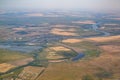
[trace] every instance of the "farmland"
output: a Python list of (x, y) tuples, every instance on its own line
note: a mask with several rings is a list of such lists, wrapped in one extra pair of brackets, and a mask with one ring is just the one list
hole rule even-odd
[(119, 17), (119, 15), (115, 14), (112, 17), (113, 13), (103, 13), (78, 11), (74, 12), (66, 11), (61, 11), (61, 12), (52, 10), (54, 11), (49, 11), (25, 12), (12, 12), (0, 14), (0, 80), (119, 80), (120, 78), (120, 67), (119, 63), (120, 59), (120, 23), (119, 18), (116, 18), (116, 16)]
[[(40, 79), (45, 80), (50, 80), (48, 79), (57, 80), (71, 80), (76, 79), (74, 80), (82, 79), (86, 77), (88, 77), (92, 80), (97, 80), (101, 79), (104, 80), (108, 80), (119, 79), (120, 77), (119, 78), (120, 69), (119, 71), (120, 66), (118, 61), (120, 60), (119, 55), (120, 50), (119, 49), (120, 46), (119, 45), (117, 46), (113, 44), (116, 44), (116, 41), (113, 41), (118, 39), (113, 38), (115, 39), (111, 42), (113, 43), (108, 43), (112, 40), (109, 40), (109, 37), (107, 41), (105, 41), (107, 44), (101, 44), (101, 42), (97, 42), (97, 44), (100, 50), (101, 50), (101, 55), (100, 53), (99, 57), (95, 57), (87, 59), (86, 58), (76, 62), (66, 62), (58, 63), (54, 64), (56, 63), (51, 63), (43, 74), (40, 78)], [(87, 45), (87, 47), (84, 46), (84, 48), (86, 48), (90, 47)], [(81, 42), (78, 42), (80, 43), (76, 43), (80, 45)], [(104, 43), (104, 38), (103, 41), (101, 40)], [(112, 35), (111, 39), (113, 37)], [(106, 39), (108, 38), (106, 37), (105, 37)], [(117, 42), (118, 44), (120, 43), (118, 42)], [(80, 48), (82, 46), (81, 44)], [(113, 36), (116, 37), (118, 36)], [(73, 42), (72, 45), (74, 44)], [(77, 46), (72, 46), (75, 47)], [(88, 54), (90, 54), (89, 52)], [(78, 46), (77, 47), (78, 49)], [(59, 76), (60, 75), (62, 76)], [(46, 76), (48, 77), (45, 77)]]
[(12, 61), (19, 60), (20, 59), (24, 59), (31, 56), (24, 54), (22, 54), (19, 52), (12, 51), (4, 49), (0, 49), (0, 63), (8, 62), (9, 60), (9, 62)]

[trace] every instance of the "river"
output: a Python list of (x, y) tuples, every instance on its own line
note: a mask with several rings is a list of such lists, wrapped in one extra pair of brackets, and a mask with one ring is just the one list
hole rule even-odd
[(99, 32), (103, 34), (102, 36), (109, 36), (110, 34), (110, 33), (103, 31), (99, 30), (99, 29), (98, 25), (101, 23), (96, 23), (92, 25), (92, 29), (97, 32)]

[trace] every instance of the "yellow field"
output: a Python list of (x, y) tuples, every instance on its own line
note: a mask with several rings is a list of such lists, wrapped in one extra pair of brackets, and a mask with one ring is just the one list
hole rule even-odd
[(40, 17), (45, 15), (41, 14), (42, 13), (33, 13), (31, 14), (27, 14), (27, 16), (35, 17), (39, 17), (40, 15)]
[(59, 28), (53, 28), (53, 31), (64, 32), (64, 31), (75, 32), (77, 30), (74, 28), (69, 28), (65, 29)]
[(56, 52), (49, 51), (49, 52), (46, 57), (48, 59), (56, 59), (65, 58), (63, 56), (56, 54)]
[(114, 45), (102, 45), (104, 46), (100, 46), (100, 48), (109, 53), (114, 53), (112, 54), (120, 52), (120, 46)]
[(0, 73), (3, 73), (13, 68), (15, 68), (15, 66), (7, 63), (4, 63), (0, 64)]
[(26, 29), (24, 28), (20, 28), (22, 27), (18, 28), (13, 28), (13, 30), (18, 31), (22, 31)]
[(116, 36), (112, 36), (106, 37), (98, 37), (90, 38), (86, 38), (87, 40), (91, 40), (97, 42), (105, 42), (115, 40), (120, 40), (120, 35)]
[(74, 28), (74, 26), (71, 26), (58, 24), (53, 26), (55, 27), (53, 28), (66, 28), (64, 27)]
[(77, 43), (83, 41), (79, 39), (65, 39), (67, 40), (62, 40), (63, 43)]
[(75, 34), (75, 29), (71, 28), (71, 29), (64, 30), (64, 29), (57, 28), (53, 28), (50, 33), (57, 35), (68, 36), (77, 36), (76, 32)]
[(104, 26), (115, 26), (120, 24), (115, 24), (111, 23), (113, 24), (104, 24)]
[(83, 24), (95, 24), (95, 22), (90, 20), (86, 20), (88, 21), (75, 21), (71, 23)]
[(75, 32), (77, 30), (74, 28), (68, 28), (67, 31)]
[(101, 37), (88, 38), (78, 39), (70, 39), (62, 40), (63, 43), (74, 43), (72, 44), (77, 43), (84, 41), (88, 41), (101, 42), (106, 42), (116, 40), (120, 40), (120, 35), (116, 36), (113, 36)]
[(55, 51), (69, 51), (71, 50), (67, 48), (62, 46), (57, 46), (53, 47), (48, 48)]

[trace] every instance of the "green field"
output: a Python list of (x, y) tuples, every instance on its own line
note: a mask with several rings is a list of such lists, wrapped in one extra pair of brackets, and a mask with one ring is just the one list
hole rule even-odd
[(29, 55), (18, 52), (4, 49), (0, 49), (0, 63), (6, 63), (4, 62), (14, 61), (19, 59), (23, 59), (31, 56), (29, 56)]
[(62, 43), (69, 46), (75, 49), (79, 49), (81, 51), (77, 51), (80, 53), (84, 53), (86, 56), (86, 58), (90, 57), (88, 58), (92, 57), (96, 57), (100, 55), (101, 51), (97, 45), (96, 47), (96, 44), (92, 42), (88, 41), (83, 41), (81, 42), (72, 44), (70, 43)]

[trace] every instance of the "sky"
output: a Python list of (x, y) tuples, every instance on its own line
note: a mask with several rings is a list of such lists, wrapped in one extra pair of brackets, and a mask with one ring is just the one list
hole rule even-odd
[(118, 11), (120, 10), (120, 6), (119, 3), (120, 5), (120, 0), (0, 0), (0, 9), (7, 10), (17, 10), (21, 9), (19, 10), (26, 9), (34, 10), (37, 9), (35, 10), (40, 9), (64, 9), (62, 10), (66, 9), (64, 10), (69, 9), (73, 9), (74, 11), (74, 9), (78, 10), (76, 9), (83, 10), (118, 10)]

